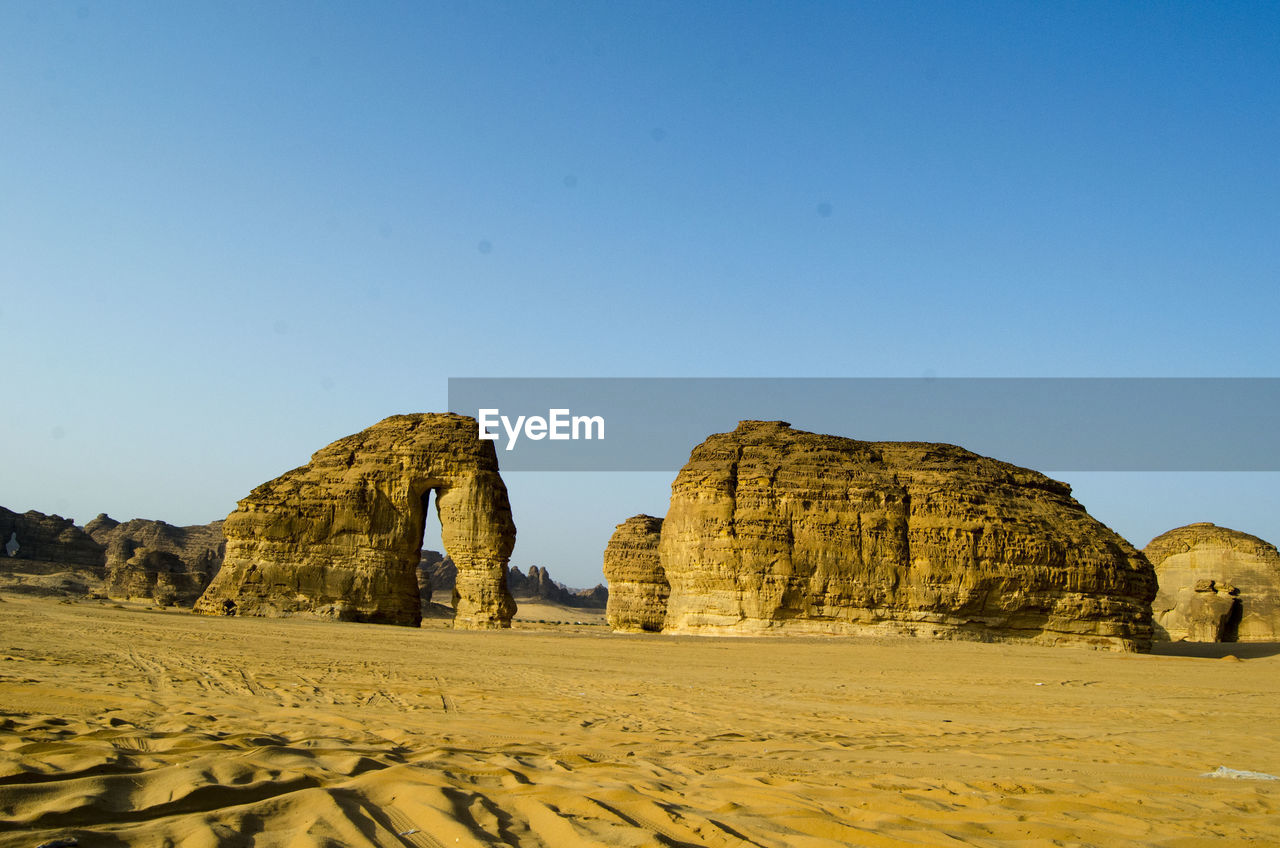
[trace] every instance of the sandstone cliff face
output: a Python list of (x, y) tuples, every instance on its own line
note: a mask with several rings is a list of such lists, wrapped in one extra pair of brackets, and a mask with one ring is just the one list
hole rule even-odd
[(664, 519), (642, 514), (630, 518), (617, 526), (604, 552), (604, 573), (610, 584), (606, 614), (607, 621), (615, 630), (659, 632), (663, 628), (670, 588), (660, 561), (658, 547)]
[(1141, 553), (1092, 517), (1070, 495), (1070, 487), (1043, 475), (944, 444), (864, 442), (797, 431), (782, 422), (747, 422), (731, 433), (714, 435), (696, 448), (673, 484), (670, 509), (662, 528), (658, 554), (670, 587), (665, 630), (674, 632), (759, 633), (777, 629), (794, 632), (879, 632), (997, 640), (1027, 640), (1045, 644), (1071, 643), (1125, 650), (1147, 650), (1152, 637), (1150, 603), (1156, 588), (1154, 571)]
[(200, 596), (220, 567), (225, 546), (221, 520), (209, 524), (178, 527), (163, 521), (136, 519), (120, 523), (101, 513), (84, 527), (87, 533), (106, 549), (106, 592), (109, 597), (127, 599), (152, 599), (164, 604), (192, 605)]
[(510, 567), (507, 576), (509, 588), (515, 598), (525, 597), (556, 601), (561, 593), (568, 595), (566, 590), (554, 583), (544, 569), (536, 565), (531, 565), (527, 575), (517, 566)]
[(1153, 605), (1157, 638), (1194, 641), (1280, 641), (1280, 555), (1274, 545), (1248, 534), (1207, 523), (1196, 523), (1171, 530), (1153, 539), (1143, 551), (1155, 568), (1160, 587)]
[(317, 451), (310, 463), (256, 488), (223, 523), (227, 544), (223, 567), (194, 608), (204, 614), (279, 615), (301, 613), (341, 619), (417, 626), (421, 615), (417, 574), (428, 496), (434, 491), (444, 544), (457, 569), (455, 626), (466, 628), (507, 627), (516, 607), (505, 585), (506, 564), (516, 538), (506, 490), (500, 477), (493, 442), (478, 440), (475, 419), (451, 414), (396, 415)]

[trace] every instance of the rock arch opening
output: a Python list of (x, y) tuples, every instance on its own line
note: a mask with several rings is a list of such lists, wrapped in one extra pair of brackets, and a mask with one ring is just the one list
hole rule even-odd
[(1239, 642), (1239, 630), (1243, 615), (1242, 603), (1240, 597), (1233, 597), (1231, 606), (1223, 623), (1220, 641), (1225, 642)]
[(443, 530), (438, 512), (439, 487), (426, 489), (420, 498), (423, 517), (422, 528), (417, 547), (420, 552), (417, 567), (417, 576), (422, 618), (438, 618), (446, 614), (452, 614), (454, 603), (452, 595), (456, 580), (456, 569), (443, 540)]

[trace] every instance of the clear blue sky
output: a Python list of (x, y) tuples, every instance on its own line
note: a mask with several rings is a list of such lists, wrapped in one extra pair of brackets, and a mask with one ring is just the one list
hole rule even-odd
[[(195, 524), (223, 516), (255, 485), (305, 461), (314, 449), (396, 412), (444, 410), (451, 376), (1277, 376), (1280, 246), (1280, 6), (1274, 3), (463, 3), (6, 2), (0, 8), (0, 354), (6, 364), (0, 434), (0, 504), (88, 519), (99, 511)], [(594, 584), (612, 525), (639, 511), (664, 513), (669, 475), (511, 475), (518, 534), (515, 565), (542, 564), (571, 585)], [(1169, 526), (1206, 519), (1280, 541), (1277, 475), (1064, 475), (1095, 514), (1139, 545)]]

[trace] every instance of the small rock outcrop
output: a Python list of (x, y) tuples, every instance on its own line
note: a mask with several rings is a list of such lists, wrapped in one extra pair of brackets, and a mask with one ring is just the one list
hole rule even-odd
[(105, 513), (100, 513), (86, 524), (83, 529), (88, 534), (101, 544), (105, 544), (108, 537), (111, 531), (120, 526), (121, 522), (114, 519)]
[(859, 441), (798, 431), (783, 422), (743, 421), (734, 432), (711, 436), (694, 450), (673, 484), (670, 508), (661, 529), (659, 560), (670, 586), (665, 632), (745, 634), (769, 632), (888, 633), (1146, 650), (1152, 640), (1151, 607), (1157, 584), (1150, 562), (1122, 538), (1089, 515), (1070, 495), (1070, 487), (1038, 473), (945, 444)]
[(609, 582), (609, 590), (606, 619), (614, 630), (660, 632), (663, 627), (670, 588), (660, 561), (658, 547), (664, 519), (642, 514), (630, 518), (617, 526), (604, 552), (603, 571)]
[(1280, 641), (1280, 555), (1274, 545), (1248, 534), (1204, 522), (1179, 527), (1154, 538), (1143, 551), (1155, 568), (1159, 586), (1153, 605), (1156, 638), (1202, 642)]
[(492, 441), (478, 440), (476, 420), (455, 414), (397, 415), (318, 450), (308, 463), (256, 488), (225, 521), (226, 555), (220, 572), (195, 605), (196, 612), (219, 615), (272, 615), (307, 614), (340, 619), (417, 626), (422, 618), (417, 574), (426, 511), (433, 491), (444, 542), (457, 569), (455, 626), (465, 628), (508, 627), (516, 606), (505, 584), (507, 562), (515, 540), (515, 529)]

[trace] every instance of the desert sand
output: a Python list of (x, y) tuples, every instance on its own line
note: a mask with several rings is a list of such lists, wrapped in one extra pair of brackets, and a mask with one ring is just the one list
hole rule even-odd
[(1219, 766), (1280, 775), (1280, 645), (1199, 646), (1199, 656), (1121, 654), (1000, 644), (829, 637), (721, 638), (611, 634), (594, 619), (556, 628), (518, 619), (512, 632), (458, 632), (430, 619), (419, 629), (287, 619), (213, 618), (127, 605), (7, 596), (0, 603), (0, 846), (31, 848), (48, 840), (75, 838), (80, 846), (856, 846), (1159, 845), (1280, 844), (1280, 781), (1207, 778)]

